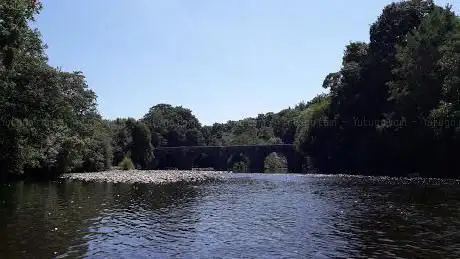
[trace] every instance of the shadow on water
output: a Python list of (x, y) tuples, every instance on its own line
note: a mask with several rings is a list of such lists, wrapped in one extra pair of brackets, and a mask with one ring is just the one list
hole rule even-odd
[(32, 257), (43, 258), (66, 256), (84, 256), (93, 244), (91, 239), (99, 232), (103, 231), (107, 226), (101, 227), (107, 220), (115, 222), (114, 233), (130, 227), (123, 224), (131, 220), (131, 224), (136, 224), (136, 217), (140, 216), (146, 218), (145, 211), (157, 211), (166, 213), (183, 202), (193, 198), (195, 194), (193, 187), (184, 185), (170, 185), (160, 186), (141, 184), (137, 185), (102, 183), (85, 183), (79, 182), (65, 183), (61, 182), (43, 183), (20, 183), (0, 185), (0, 240), (0, 258)]

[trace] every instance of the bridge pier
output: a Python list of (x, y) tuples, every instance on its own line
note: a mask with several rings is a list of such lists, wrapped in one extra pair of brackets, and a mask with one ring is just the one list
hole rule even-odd
[(249, 157), (249, 172), (252, 173), (264, 173), (265, 165), (265, 161), (264, 156), (252, 156), (254, 157)]
[(217, 171), (227, 171), (227, 157), (220, 151), (213, 154), (212, 159), (212, 167)]
[(289, 163), (288, 166), (288, 173), (302, 173), (302, 164), (300, 163)]
[(294, 153), (290, 155), (292, 156), (287, 157), (288, 168), (288, 172), (291, 173), (301, 173), (302, 171), (302, 158), (299, 154), (295, 153)]

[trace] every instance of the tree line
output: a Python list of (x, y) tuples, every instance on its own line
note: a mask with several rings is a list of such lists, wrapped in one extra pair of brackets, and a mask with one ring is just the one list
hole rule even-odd
[(52, 177), (62, 173), (106, 170), (129, 156), (137, 168), (148, 168), (154, 158), (153, 150), (158, 147), (171, 146), (266, 144), (294, 144), (305, 157), (305, 167), (327, 173), (356, 173), (376, 175), (404, 175), (408, 173), (417, 173), (424, 176), (457, 176), (460, 135), (460, 19), (449, 7), (436, 6), (432, 1), (412, 0), (393, 3), (385, 6), (377, 20), (369, 28), (369, 42), (351, 42), (346, 46), (340, 70), (326, 76), (323, 85), (327, 92), (312, 99), (276, 113), (260, 114), (256, 117), (203, 126), (188, 108), (166, 104), (155, 104), (141, 119), (125, 118), (106, 120), (96, 110), (96, 94), (89, 89), (82, 72), (66, 72), (49, 65), (39, 31), (30, 26), (41, 9), (40, 1), (12, 0), (0, 0), (0, 176), (4, 179), (9, 176), (24, 175)]
[(451, 6), (441, 7), (436, 5), (431, 1), (414, 0), (388, 4), (378, 18), (370, 27), (369, 42), (352, 42), (346, 46), (340, 71), (329, 74), (322, 85), (329, 90), (327, 101), (317, 103), (306, 116), (305, 121), (316, 120), (329, 121), (327, 127), (306, 123), (297, 139), (298, 148), (308, 155), (313, 165), (325, 172), (357, 172), (367, 174), (402, 175), (413, 173), (425, 176), (458, 176), (460, 143), (460, 19), (452, 10)]

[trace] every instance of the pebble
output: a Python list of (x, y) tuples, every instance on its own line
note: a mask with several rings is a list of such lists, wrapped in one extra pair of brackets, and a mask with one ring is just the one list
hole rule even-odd
[(142, 183), (165, 184), (179, 182), (192, 182), (190, 183), (200, 182), (208, 180), (221, 180), (230, 174), (225, 171), (214, 171), (180, 170), (130, 170), (126, 171), (120, 170), (110, 170), (110, 171), (83, 173), (74, 173), (61, 175), (61, 179), (78, 180), (89, 182), (100, 182), (123, 183)]

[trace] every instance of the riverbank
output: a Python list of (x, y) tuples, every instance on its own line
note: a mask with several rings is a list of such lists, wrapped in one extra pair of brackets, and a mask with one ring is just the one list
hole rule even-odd
[(65, 174), (60, 177), (61, 179), (82, 181), (89, 182), (100, 182), (123, 183), (140, 183), (163, 184), (182, 182), (187, 182), (191, 183), (202, 182), (210, 180), (223, 180), (230, 174), (227, 172), (219, 171), (175, 170), (131, 170), (125, 171), (116, 169), (102, 172), (78, 173)]

